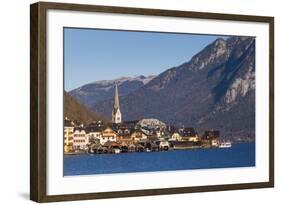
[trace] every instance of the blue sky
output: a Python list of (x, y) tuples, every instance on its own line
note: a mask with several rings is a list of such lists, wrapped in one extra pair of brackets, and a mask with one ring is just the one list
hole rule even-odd
[(125, 76), (150, 75), (156, 75), (170, 68), (181, 64), (188, 61), (191, 57), (217, 38), (222, 36), (204, 35), (179, 34), (146, 32), (118, 31), (90, 29), (64, 28), (64, 64), (65, 90), (68, 91), (83, 85), (89, 83), (99, 80), (107, 80)]

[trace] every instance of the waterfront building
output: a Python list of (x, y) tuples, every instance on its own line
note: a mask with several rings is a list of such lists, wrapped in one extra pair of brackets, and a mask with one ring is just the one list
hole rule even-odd
[(182, 137), (178, 132), (174, 132), (172, 135), (170, 140), (173, 141), (182, 141)]
[(117, 136), (117, 134), (112, 128), (108, 127), (106, 129), (101, 132), (100, 144), (104, 145), (107, 142), (116, 142)]
[(188, 128), (183, 128), (179, 129), (179, 133), (181, 134), (183, 142), (184, 141), (197, 141), (199, 140), (194, 128), (190, 128), (192, 127)]
[(85, 129), (88, 139), (88, 140), (90, 144), (93, 143), (99, 142), (99, 144), (102, 136), (102, 129), (99, 127), (86, 127)]
[(88, 139), (88, 135), (87, 137), (86, 132), (84, 128), (82, 127), (76, 127), (74, 128), (73, 141), (73, 148), (76, 150), (86, 150), (88, 147), (87, 146), (89, 142)]
[(107, 148), (98, 143), (99, 144), (91, 144), (89, 148), (90, 149), (89, 152), (92, 153), (100, 154), (103, 153), (107, 153)]
[(136, 145), (134, 144), (129, 144), (128, 147), (128, 152), (135, 152), (136, 150)]
[(115, 85), (114, 103), (114, 106), (112, 112), (112, 123), (116, 123), (117, 124), (122, 123), (122, 116), (120, 108), (119, 100), (118, 87), (117, 82)]
[(139, 129), (135, 130), (131, 135), (131, 138), (134, 143), (136, 143), (140, 141), (141, 140), (147, 140), (148, 136), (146, 133)]
[(64, 152), (72, 152), (73, 150), (73, 141), (74, 127), (74, 123), (70, 120), (66, 118), (64, 121)]
[(219, 142), (220, 132), (217, 130), (209, 130), (205, 131), (201, 138), (203, 146), (207, 147), (214, 146), (219, 146)]
[(220, 144), (218, 139), (212, 139), (211, 142), (211, 146), (214, 147), (218, 147)]
[(193, 135), (195, 136), (190, 136), (188, 139), (188, 141), (195, 142), (201, 141), (200, 140), (197, 134)]

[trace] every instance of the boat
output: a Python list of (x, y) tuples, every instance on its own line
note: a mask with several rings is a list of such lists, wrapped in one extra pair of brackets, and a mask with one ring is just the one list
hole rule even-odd
[(228, 148), (232, 147), (232, 143), (230, 142), (222, 142), (221, 144), (220, 142), (219, 148)]
[(118, 154), (122, 151), (120, 149), (116, 148), (115, 148), (112, 150), (114, 154)]

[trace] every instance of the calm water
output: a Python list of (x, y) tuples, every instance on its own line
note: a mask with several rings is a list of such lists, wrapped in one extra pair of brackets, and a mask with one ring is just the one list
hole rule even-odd
[(103, 174), (110, 173), (121, 173), (136, 172), (157, 171), (180, 170), (195, 169), (218, 168), (242, 167), (255, 166), (255, 143), (246, 143), (244, 144), (234, 144), (231, 148), (221, 149), (217, 148), (209, 149), (203, 149), (183, 150), (164, 152), (153, 152), (111, 154), (89, 155), (64, 155), (64, 176), (77, 175)]

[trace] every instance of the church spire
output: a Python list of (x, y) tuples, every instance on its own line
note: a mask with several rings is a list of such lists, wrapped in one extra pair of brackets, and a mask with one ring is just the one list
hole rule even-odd
[(119, 99), (118, 86), (116, 81), (115, 86), (114, 101), (114, 106), (112, 112), (112, 122), (115, 123), (121, 123), (122, 121), (122, 117), (120, 108)]
[(120, 109), (119, 101), (118, 86), (116, 81), (115, 83), (115, 89), (114, 104), (114, 109)]

